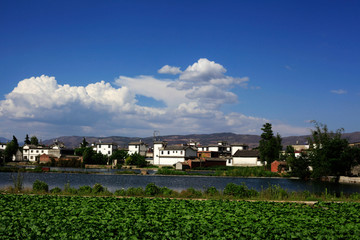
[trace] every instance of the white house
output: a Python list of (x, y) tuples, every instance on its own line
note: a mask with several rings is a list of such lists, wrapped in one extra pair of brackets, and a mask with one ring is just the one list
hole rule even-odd
[(104, 143), (98, 142), (100, 143), (96, 143), (93, 145), (93, 149), (96, 153), (100, 153), (106, 156), (111, 156), (116, 149), (117, 147), (118, 146), (114, 143)]
[(6, 143), (0, 143), (0, 150), (5, 150), (6, 148)]
[(148, 149), (148, 145), (141, 141), (138, 142), (130, 142), (128, 145), (128, 154), (131, 155), (136, 153), (142, 156), (146, 156), (146, 153)]
[(249, 146), (248, 148), (248, 145), (244, 144), (240, 144), (234, 143), (235, 144), (231, 144), (231, 156), (232, 156), (239, 150), (248, 150)]
[(227, 166), (263, 166), (262, 162), (260, 160), (259, 156), (259, 152), (255, 150), (237, 150), (233, 156), (231, 162), (227, 161)]
[(191, 146), (186, 146), (178, 145), (168, 146), (167, 147), (166, 142), (154, 142), (154, 165), (163, 166), (172, 166), (177, 163), (180, 162), (185, 162), (185, 160), (191, 159), (195, 159), (197, 156), (197, 150), (195, 147)]
[(26, 161), (34, 162), (37, 161), (40, 156), (44, 154), (48, 155), (52, 155), (59, 158), (61, 156), (59, 148), (53, 148), (41, 146), (31, 145), (24, 145), (23, 150), (23, 160)]

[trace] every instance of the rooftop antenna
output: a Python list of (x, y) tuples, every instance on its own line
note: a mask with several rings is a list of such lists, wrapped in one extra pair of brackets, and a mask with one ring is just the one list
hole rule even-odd
[(158, 130), (154, 130), (153, 136), (153, 140), (154, 142), (157, 141), (159, 136), (160, 136), (160, 132)]

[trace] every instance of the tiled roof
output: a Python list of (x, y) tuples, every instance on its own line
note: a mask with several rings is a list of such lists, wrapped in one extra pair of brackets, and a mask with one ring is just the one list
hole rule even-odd
[(233, 156), (234, 157), (259, 157), (259, 152), (256, 150), (237, 150)]

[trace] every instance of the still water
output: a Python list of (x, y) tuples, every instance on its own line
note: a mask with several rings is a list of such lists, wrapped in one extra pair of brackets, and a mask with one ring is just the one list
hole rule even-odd
[[(326, 188), (329, 193), (345, 193), (349, 194), (355, 192), (360, 193), (360, 184), (345, 184), (324, 182), (304, 181), (296, 179), (274, 178), (252, 178), (230, 177), (189, 176), (183, 176), (135, 175), (117, 175), (110, 173), (85, 174), (65, 173), (35, 173), (25, 172), (23, 175), (23, 183), (24, 187), (31, 188), (33, 183), (37, 180), (45, 181), (48, 184), (50, 189), (57, 187), (63, 188), (66, 183), (70, 183), (70, 186), (76, 188), (87, 185), (92, 186), (98, 183), (108, 188), (108, 190), (113, 192), (118, 189), (133, 187), (144, 187), (150, 183), (155, 183), (157, 186), (166, 187), (179, 191), (192, 187), (199, 190), (204, 190), (212, 186), (222, 191), (228, 183), (240, 184), (244, 183), (250, 188), (256, 189), (258, 191), (271, 185), (278, 185), (289, 191), (309, 191), (315, 193), (324, 193)], [(17, 177), (17, 173), (0, 172), (0, 189), (9, 186), (14, 186), (13, 177)]]

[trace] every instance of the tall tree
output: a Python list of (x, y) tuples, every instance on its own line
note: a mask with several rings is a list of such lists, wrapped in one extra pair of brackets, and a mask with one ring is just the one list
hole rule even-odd
[(37, 145), (35, 146), (39, 145), (39, 142), (37, 137), (36, 136), (32, 136), (30, 140), (30, 143), (33, 145)]
[(28, 145), (29, 144), (31, 144), (31, 142), (29, 138), (29, 136), (27, 133), (25, 139), (24, 143)]
[(351, 168), (356, 164), (356, 149), (353, 153), (350, 149), (347, 140), (342, 138), (343, 129), (339, 129), (335, 132), (329, 131), (326, 125), (313, 121), (315, 125), (315, 130), (312, 130), (312, 135), (309, 139), (310, 149), (309, 157), (311, 164), (313, 168), (312, 177), (317, 178), (324, 176), (334, 176), (349, 175)]
[(5, 161), (11, 161), (13, 156), (14, 155), (15, 155), (19, 147), (19, 145), (16, 137), (14, 135), (12, 141), (7, 143), (6, 146), (5, 152), (4, 153)]
[(261, 129), (263, 132), (261, 135), (261, 139), (259, 143), (259, 148), (260, 158), (262, 162), (266, 164), (266, 168), (270, 170), (271, 164), (274, 160), (275, 160), (279, 159), (279, 155), (282, 148), (281, 142), (282, 140), (280, 135), (278, 133), (276, 137), (275, 137), (272, 130), (272, 125), (269, 123), (265, 123)]
[(88, 146), (89, 144), (86, 140), (84, 136), (82, 143), (80, 145), (81, 148), (84, 148)]

